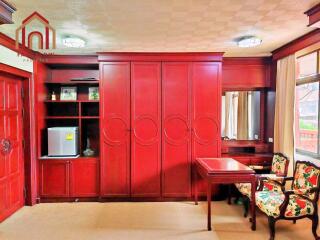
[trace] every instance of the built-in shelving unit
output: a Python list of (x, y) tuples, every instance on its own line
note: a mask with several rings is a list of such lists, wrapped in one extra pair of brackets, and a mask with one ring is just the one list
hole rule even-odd
[[(39, 81), (38, 98), (39, 159), (40, 183), (40, 199), (65, 198), (98, 197), (99, 189), (100, 136), (99, 130), (100, 120), (100, 103), (99, 99), (89, 100), (89, 88), (94, 87), (99, 87), (99, 70), (98, 63), (85, 64), (79, 63), (61, 63), (57, 64), (48, 62), (40, 65), (43, 71), (42, 81)], [(78, 127), (79, 157), (72, 158), (56, 157), (46, 157), (48, 154), (48, 138), (47, 129), (51, 127)], [(60, 96), (62, 87), (76, 87), (77, 97), (73, 100), (63, 100)], [(96, 152), (93, 156), (84, 156), (83, 152), (87, 146), (87, 139), (90, 139), (90, 148)], [(51, 98), (54, 92), (55, 98)]]

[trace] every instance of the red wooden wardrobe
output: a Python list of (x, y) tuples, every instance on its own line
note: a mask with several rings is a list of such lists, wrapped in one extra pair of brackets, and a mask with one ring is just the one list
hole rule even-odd
[(218, 53), (206, 54), (99, 54), (100, 63), (101, 99), (100, 113), (101, 117), (101, 197), (169, 198), (192, 197), (192, 160), (198, 157), (220, 157), (221, 142), (220, 131), (221, 67), (222, 54)]

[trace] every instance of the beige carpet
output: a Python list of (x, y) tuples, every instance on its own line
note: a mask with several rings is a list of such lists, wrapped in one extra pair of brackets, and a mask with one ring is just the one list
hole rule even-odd
[[(224, 202), (212, 202), (212, 208), (213, 232), (206, 231), (206, 203), (202, 202), (197, 206), (190, 202), (164, 202), (162, 203), (78, 203), (40, 204), (33, 207), (25, 207), (4, 222), (0, 224), (0, 240), (80, 240), (85, 239), (100, 240), (174, 240), (213, 240), (220, 239), (225, 240), (229, 239), (236, 240), (248, 239), (253, 240), (268, 240), (267, 218), (262, 215), (258, 214), (257, 225), (257, 232), (251, 232), (249, 220), (242, 217), (242, 206), (233, 205), (229, 206)], [(276, 239), (283, 240), (301, 239), (305, 240), (313, 239), (311, 232), (311, 220), (301, 220), (295, 225), (287, 221), (280, 221), (277, 225)]]

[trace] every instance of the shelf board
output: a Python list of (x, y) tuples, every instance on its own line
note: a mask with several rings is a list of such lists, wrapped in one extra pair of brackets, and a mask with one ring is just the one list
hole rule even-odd
[(81, 119), (98, 119), (101, 117), (97, 116), (81, 116)]
[(99, 81), (70, 81), (68, 82), (44, 82), (45, 84), (60, 85), (80, 85), (82, 84), (84, 85), (97, 84), (95, 85), (99, 84)]
[(46, 116), (45, 119), (78, 119), (81, 117), (77, 116)]
[(46, 116), (45, 119), (98, 119), (101, 117), (97, 116)]
[(46, 100), (43, 102), (50, 103), (99, 103), (99, 100)]
[(86, 160), (84, 159), (91, 160), (99, 160), (99, 156), (94, 156), (90, 157), (82, 156), (83, 155), (76, 157), (53, 157), (43, 156), (38, 159), (42, 160), (46, 160), (44, 161), (49, 160)]

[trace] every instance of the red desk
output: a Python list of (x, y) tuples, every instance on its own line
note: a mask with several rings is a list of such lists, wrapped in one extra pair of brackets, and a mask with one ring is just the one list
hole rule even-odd
[[(211, 190), (212, 188), (212, 184), (223, 184), (242, 183), (246, 183), (250, 182), (252, 187), (251, 192), (252, 199), (251, 202), (251, 206), (252, 224), (251, 229), (256, 230), (255, 208), (255, 196), (256, 184), (255, 171), (245, 165), (240, 163), (232, 158), (197, 158), (195, 162), (195, 182), (198, 183), (197, 179), (198, 175), (199, 175), (207, 181), (207, 192), (208, 214), (208, 231), (212, 230), (211, 229), (211, 199), (212, 195)], [(198, 205), (198, 197), (197, 184), (195, 186), (195, 204)]]

